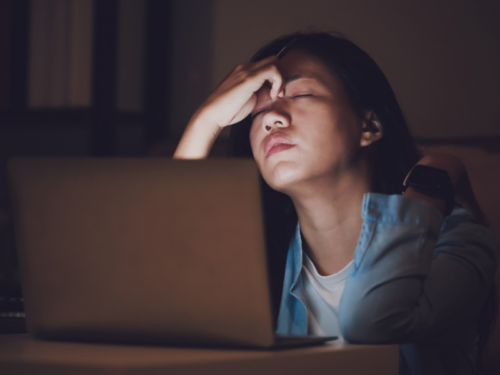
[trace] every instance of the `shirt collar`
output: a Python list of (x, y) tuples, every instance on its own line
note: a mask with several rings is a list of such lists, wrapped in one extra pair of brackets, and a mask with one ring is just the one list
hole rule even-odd
[(291, 289), (293, 289), (297, 283), (300, 273), (301, 273), (303, 261), (302, 256), (302, 244), (300, 228), (300, 223), (297, 223), (295, 234), (290, 244), (289, 252), (292, 257), (292, 263), (291, 261), (292, 271), (292, 280)]

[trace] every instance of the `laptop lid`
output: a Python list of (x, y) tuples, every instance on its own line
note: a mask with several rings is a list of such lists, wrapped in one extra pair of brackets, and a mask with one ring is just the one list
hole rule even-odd
[(211, 345), (236, 345), (266, 347), (274, 344), (258, 172), (252, 160), (217, 160), (187, 161), (159, 159), (13, 159), (9, 163), (16, 233), (28, 332), (39, 338), (82, 340), (102, 340)]

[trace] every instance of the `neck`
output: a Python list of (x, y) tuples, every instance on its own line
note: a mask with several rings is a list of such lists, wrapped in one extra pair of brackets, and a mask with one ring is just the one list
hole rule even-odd
[(363, 195), (371, 190), (370, 179), (366, 163), (362, 163), (359, 167), (334, 178), (324, 177), (319, 180), (310, 181), (298, 191), (290, 195), (294, 203), (300, 224), (303, 243), (303, 249), (311, 259), (321, 275), (328, 275), (338, 272), (352, 260), (356, 246), (358, 242), (363, 220), (361, 216), (361, 210)]

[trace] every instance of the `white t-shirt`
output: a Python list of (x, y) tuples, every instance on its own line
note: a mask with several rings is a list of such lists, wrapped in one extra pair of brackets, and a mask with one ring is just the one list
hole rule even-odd
[(321, 276), (317, 271), (313, 263), (304, 251), (303, 254), (303, 265), (300, 277), (303, 283), (305, 300), (308, 316), (308, 335), (327, 336), (339, 336), (339, 341), (343, 341), (338, 322), (338, 308), (340, 299), (344, 289), (345, 283), (351, 267), (352, 261), (341, 270), (334, 274), (326, 276)]

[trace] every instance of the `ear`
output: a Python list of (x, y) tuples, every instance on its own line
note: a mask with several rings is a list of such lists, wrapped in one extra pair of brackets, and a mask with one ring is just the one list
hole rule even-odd
[(383, 134), (383, 129), (381, 124), (376, 115), (373, 111), (368, 111), (365, 116), (365, 120), (363, 121), (361, 137), (360, 144), (361, 147), (365, 147), (377, 141), (382, 138)]

